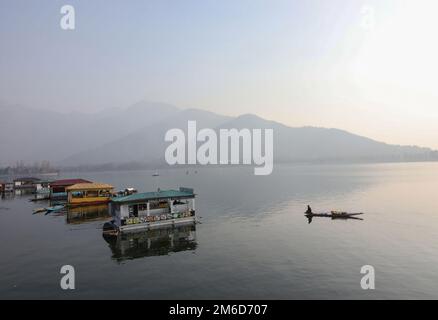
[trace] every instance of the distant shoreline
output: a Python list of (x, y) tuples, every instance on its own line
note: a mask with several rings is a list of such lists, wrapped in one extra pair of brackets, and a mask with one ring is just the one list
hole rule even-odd
[[(29, 176), (48, 177), (61, 175), (67, 173), (107, 172), (140, 171), (180, 170), (190, 170), (211, 169), (218, 168), (223, 169), (228, 167), (237, 168), (235, 167), (252, 168), (251, 165), (245, 165), (241, 164), (235, 165), (178, 165), (170, 166), (166, 164), (157, 165), (143, 164), (139, 164), (136, 166), (130, 166), (130, 164), (105, 164), (100, 165), (69, 167), (59, 167), (57, 171), (44, 173), (34, 172), (20, 173), (4, 174), (0, 174), (0, 177), (17, 178), (15, 177)], [(392, 161), (388, 160), (388, 161), (312, 161), (281, 162), (275, 162), (274, 165), (283, 166), (343, 166), (391, 164), (429, 163), (438, 163), (438, 160), (422, 160), (400, 161)]]

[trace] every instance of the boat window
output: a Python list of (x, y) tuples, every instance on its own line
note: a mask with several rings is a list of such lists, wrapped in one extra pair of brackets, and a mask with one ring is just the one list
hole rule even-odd
[(86, 194), (82, 191), (74, 191), (76, 192), (72, 192), (72, 197), (75, 198), (83, 198), (85, 195)]
[(159, 202), (157, 201), (151, 201), (150, 204), (150, 209), (155, 209), (159, 208)]
[(129, 208), (129, 217), (138, 217), (138, 205), (131, 205), (127, 208)]
[(97, 197), (99, 196), (99, 192), (97, 191), (91, 190), (87, 192), (87, 196), (90, 197)]

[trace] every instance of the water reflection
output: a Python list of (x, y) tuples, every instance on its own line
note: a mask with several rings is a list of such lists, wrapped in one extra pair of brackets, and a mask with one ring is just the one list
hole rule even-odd
[(28, 196), (33, 194), (35, 192), (31, 189), (15, 189), (13, 193), (14, 193), (15, 196)]
[(4, 192), (6, 193), (1, 193), (0, 199), (1, 198), (3, 200), (13, 200), (15, 196), (16, 195), (12, 192)]
[(186, 251), (191, 251), (197, 249), (196, 234), (196, 227), (194, 223), (177, 227), (162, 228), (139, 232), (123, 233), (116, 236), (103, 235), (111, 250), (113, 259), (119, 262), (145, 257), (167, 255), (171, 253)]
[(308, 220), (308, 224), (311, 224), (314, 218), (329, 218), (332, 220), (344, 220), (342, 221), (349, 220), (363, 220), (365, 219), (353, 216), (341, 216), (337, 217), (321, 215), (305, 215), (305, 216)]
[(111, 217), (109, 213), (108, 206), (107, 204), (102, 204), (100, 205), (88, 206), (72, 208), (67, 209), (67, 216), (66, 220), (67, 224), (79, 224), (96, 221), (103, 221), (107, 220)]

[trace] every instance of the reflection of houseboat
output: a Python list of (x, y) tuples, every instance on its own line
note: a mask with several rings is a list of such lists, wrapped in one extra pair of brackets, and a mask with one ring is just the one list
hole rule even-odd
[(0, 181), (0, 193), (2, 198), (5, 198), (5, 196), (10, 197), (12, 194), (12, 197), (14, 192), (13, 183), (11, 182)]
[(166, 255), (173, 253), (191, 250), (195, 250), (197, 246), (196, 237), (196, 227), (194, 223), (175, 227), (162, 228), (145, 231), (140, 231), (120, 234), (116, 236), (103, 235), (104, 239), (107, 241), (112, 252), (112, 258), (120, 262), (133, 259), (154, 256)]
[(90, 183), (92, 182), (87, 180), (81, 179), (65, 179), (61, 180), (56, 180), (50, 183), (50, 198), (53, 199), (59, 199), (57, 200), (67, 199), (67, 195), (66, 188), (73, 185), (81, 183)]
[(14, 185), (13, 182), (6, 182), (4, 185), (4, 192), (7, 193), (13, 193), (14, 189)]
[(78, 183), (80, 184), (75, 184), (66, 188), (67, 196), (67, 205), (71, 207), (74, 206), (95, 205), (98, 204), (107, 203), (110, 201), (114, 187), (112, 185), (101, 183)]
[(155, 228), (195, 222), (195, 196), (193, 189), (185, 188), (181, 188), (178, 190), (166, 190), (154, 192), (139, 193), (123, 197), (117, 197), (113, 198), (110, 204), (110, 210), (111, 214), (114, 218), (113, 222), (109, 222), (104, 225), (104, 232), (113, 232)]
[(21, 177), (23, 178), (14, 179), (13, 184), (14, 182), (14, 189), (19, 190), (26, 189), (34, 191), (36, 187), (36, 183), (40, 182), (40, 179), (32, 177)]
[(99, 205), (83, 206), (78, 207), (68, 208), (67, 213), (67, 224), (79, 224), (96, 221), (103, 221), (107, 220), (111, 217), (109, 213), (108, 206), (107, 204), (103, 204)]

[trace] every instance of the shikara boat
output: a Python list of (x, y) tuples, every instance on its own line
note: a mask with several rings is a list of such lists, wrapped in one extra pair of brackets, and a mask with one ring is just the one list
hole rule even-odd
[(332, 211), (328, 213), (305, 213), (306, 216), (318, 217), (322, 217), (339, 218), (349, 218), (353, 217), (364, 214), (362, 213), (353, 213), (334, 211)]

